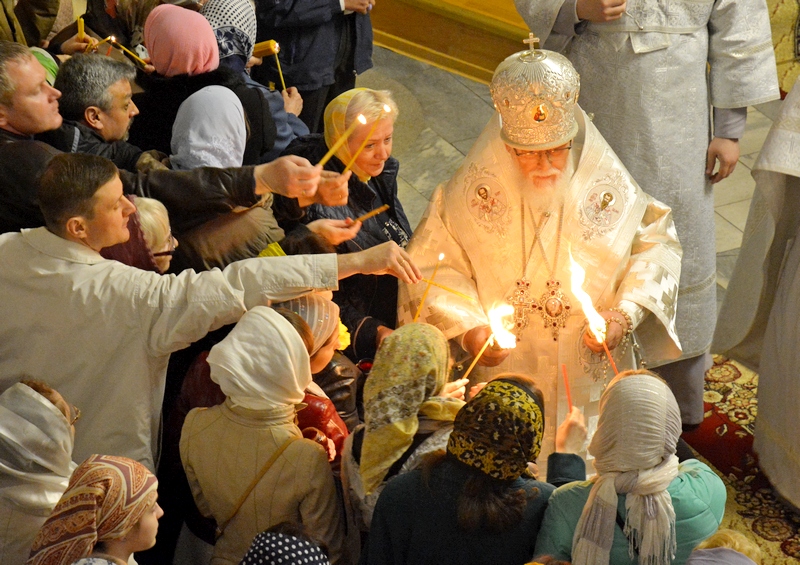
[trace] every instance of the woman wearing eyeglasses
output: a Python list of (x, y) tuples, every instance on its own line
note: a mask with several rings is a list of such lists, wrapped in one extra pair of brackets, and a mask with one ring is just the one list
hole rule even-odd
[(161, 273), (165, 273), (169, 268), (174, 252), (178, 245), (178, 241), (172, 234), (167, 210), (161, 202), (154, 199), (129, 195), (128, 198), (134, 202), (137, 211), (129, 217), (128, 227), (131, 235), (127, 242), (103, 249), (101, 253), (106, 259), (114, 259), (130, 266)]
[(71, 457), (75, 430), (74, 425), (80, 416), (80, 410), (68, 404), (58, 392), (40, 381), (23, 381), (8, 388), (0, 397), (0, 533), (0, 563), (17, 564), (26, 562), (34, 538), (67, 487), (70, 476), (75, 467)]

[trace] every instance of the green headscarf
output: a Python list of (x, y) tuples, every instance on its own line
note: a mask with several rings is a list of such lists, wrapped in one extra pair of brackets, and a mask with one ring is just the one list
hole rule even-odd
[(449, 398), (434, 397), (447, 381), (449, 356), (447, 340), (440, 330), (428, 324), (413, 323), (400, 327), (384, 340), (376, 356), (372, 370), (364, 389), (365, 422), (366, 426), (362, 448), (360, 472), (366, 493), (370, 493), (381, 484), (391, 466), (402, 457), (411, 444), (419, 426), (419, 415), (433, 420), (453, 421), (458, 410), (464, 405), (463, 401)]

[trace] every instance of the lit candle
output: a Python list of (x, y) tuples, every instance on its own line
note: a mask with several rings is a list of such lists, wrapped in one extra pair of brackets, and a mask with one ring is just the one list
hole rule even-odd
[(436, 274), (441, 263), (444, 258), (444, 254), (440, 253), (432, 274), (428, 282), (425, 290), (423, 294), (418, 308), (414, 317), (412, 321), (416, 323), (420, 315), (429, 291)]
[(390, 208), (390, 204), (385, 204), (364, 214), (356, 219), (355, 222), (362, 222), (387, 210)]
[(286, 86), (278, 54), (278, 52), (275, 52), (274, 56), (276, 61), (276, 64), (280, 79), (282, 87), (282, 91), (286, 91)]
[(571, 270), (571, 288), (574, 295), (581, 305), (589, 323), (589, 330), (598, 342), (602, 344), (610, 364), (616, 376), (618, 372), (615, 362), (606, 343), (606, 321), (596, 310), (593, 305), (590, 296), (582, 289), (582, 285), (585, 279), (585, 270), (573, 259), (570, 248), (569, 255)]
[(112, 39), (112, 45), (127, 54), (131, 57), (143, 67), (144, 67), (148, 64), (142, 59), (131, 50), (127, 48), (123, 45), (119, 43)]
[(503, 349), (510, 349), (516, 347), (516, 336), (507, 329), (503, 319), (504, 318), (513, 316), (514, 310), (513, 306), (505, 303), (490, 310), (488, 314), (492, 333), (486, 341), (466, 371), (462, 378), (467, 378), (489, 345), (495, 342)]
[(77, 39), (80, 43), (84, 40), (85, 34), (85, 30), (83, 17), (79, 16), (77, 20)]
[(566, 364), (561, 364), (562, 370), (563, 378), (565, 386), (565, 390), (567, 398), (569, 410), (571, 413), (572, 405), (570, 387), (568, 377)]
[(428, 279), (423, 278), (421, 281), (429, 284), (435, 286), (462, 298), (473, 302), (477, 302), (473, 297), (469, 296), (449, 287)]
[(114, 42), (116, 41), (115, 36), (109, 36), (104, 39), (95, 45), (94, 47), (97, 48), (104, 43), (109, 42)]
[(252, 56), (260, 58), (278, 53), (280, 51), (280, 47), (278, 43), (274, 40), (267, 40), (254, 44)]
[(360, 154), (364, 149), (368, 143), (372, 135), (375, 131), (380, 120), (383, 119), (384, 115), (391, 112), (391, 107), (385, 104), (384, 104), (382, 112), (376, 120), (361, 144), (345, 168), (343, 172), (344, 173), (351, 169)]
[(366, 125), (367, 121), (365, 117), (360, 113), (353, 122), (340, 137), (318, 163), (317, 165), (324, 166), (327, 162), (347, 140), (359, 124)]

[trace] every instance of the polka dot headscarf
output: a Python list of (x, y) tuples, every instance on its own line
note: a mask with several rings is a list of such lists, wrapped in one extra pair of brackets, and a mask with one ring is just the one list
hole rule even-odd
[(248, 552), (241, 561), (239, 565), (269, 565), (278, 564), (282, 565), (309, 564), (315, 564), (330, 565), (329, 560), (319, 547), (308, 541), (286, 534), (270, 532), (261, 532), (254, 540)]

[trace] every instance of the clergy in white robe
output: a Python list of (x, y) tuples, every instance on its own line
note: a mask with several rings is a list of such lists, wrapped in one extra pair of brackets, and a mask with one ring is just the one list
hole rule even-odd
[[(488, 312), (499, 304), (513, 304), (517, 347), (499, 352), (493, 348), (486, 350), (494, 367), (476, 366), (469, 378), (483, 382), (495, 374), (511, 371), (533, 375), (545, 396), (546, 430), (540, 463), (553, 451), (555, 429), (569, 412), (560, 365), (566, 365), (573, 404), (585, 411), (590, 435), (596, 425), (597, 405), (605, 381), (614, 375), (601, 348), (599, 354), (587, 348), (586, 316), (570, 288), (570, 255), (587, 273), (583, 286), (597, 311), (609, 320), (609, 341), (619, 371), (635, 367), (634, 346), (626, 339), (611, 342), (612, 329), (625, 330), (632, 323), (639, 356), (654, 363), (677, 357), (681, 352), (674, 325), (681, 252), (669, 209), (643, 192), (576, 102), (579, 87), (577, 75), (563, 56), (542, 50), (512, 55), (496, 71), (491, 93), (500, 112), (493, 117), (452, 179), (436, 192), (407, 249), (424, 276), (431, 277), (436, 267), (435, 284), (430, 286), (422, 308), (418, 308), (427, 285), (401, 285), (398, 319), (407, 324), (420, 310), (419, 320), (435, 325), (474, 356), (473, 332), (484, 328), (482, 340), (488, 338)], [(559, 180), (537, 178), (546, 164), (563, 170)]]
[[(744, 131), (747, 107), (777, 98), (779, 94), (766, 0), (673, 0), (666, 2), (642, 0), (514, 0), (520, 14), (546, 48), (565, 53), (582, 78), (581, 107), (593, 115), (596, 126), (643, 189), (671, 208), (684, 253), (677, 312), (677, 328), (683, 350), (680, 362), (661, 367), (660, 373), (668, 380), (679, 403), (684, 424), (695, 425), (702, 421), (703, 376), (710, 363), (709, 351), (716, 318), (716, 262), (713, 183), (731, 173), (739, 156), (738, 139)], [(708, 174), (717, 159), (721, 165), (714, 176)], [(714, 131), (712, 136), (710, 106), (714, 106)]]
[(798, 323), (800, 312), (800, 215), (800, 88), (795, 87), (783, 103), (780, 114), (772, 126), (752, 171), (756, 184), (740, 253), (723, 302), (714, 338), (714, 349), (743, 363), (759, 373), (758, 394), (758, 417), (756, 422), (754, 446), (761, 467), (778, 492), (795, 506), (800, 508), (800, 433), (797, 422), (800, 411), (800, 383), (797, 376), (800, 365), (800, 327)]

